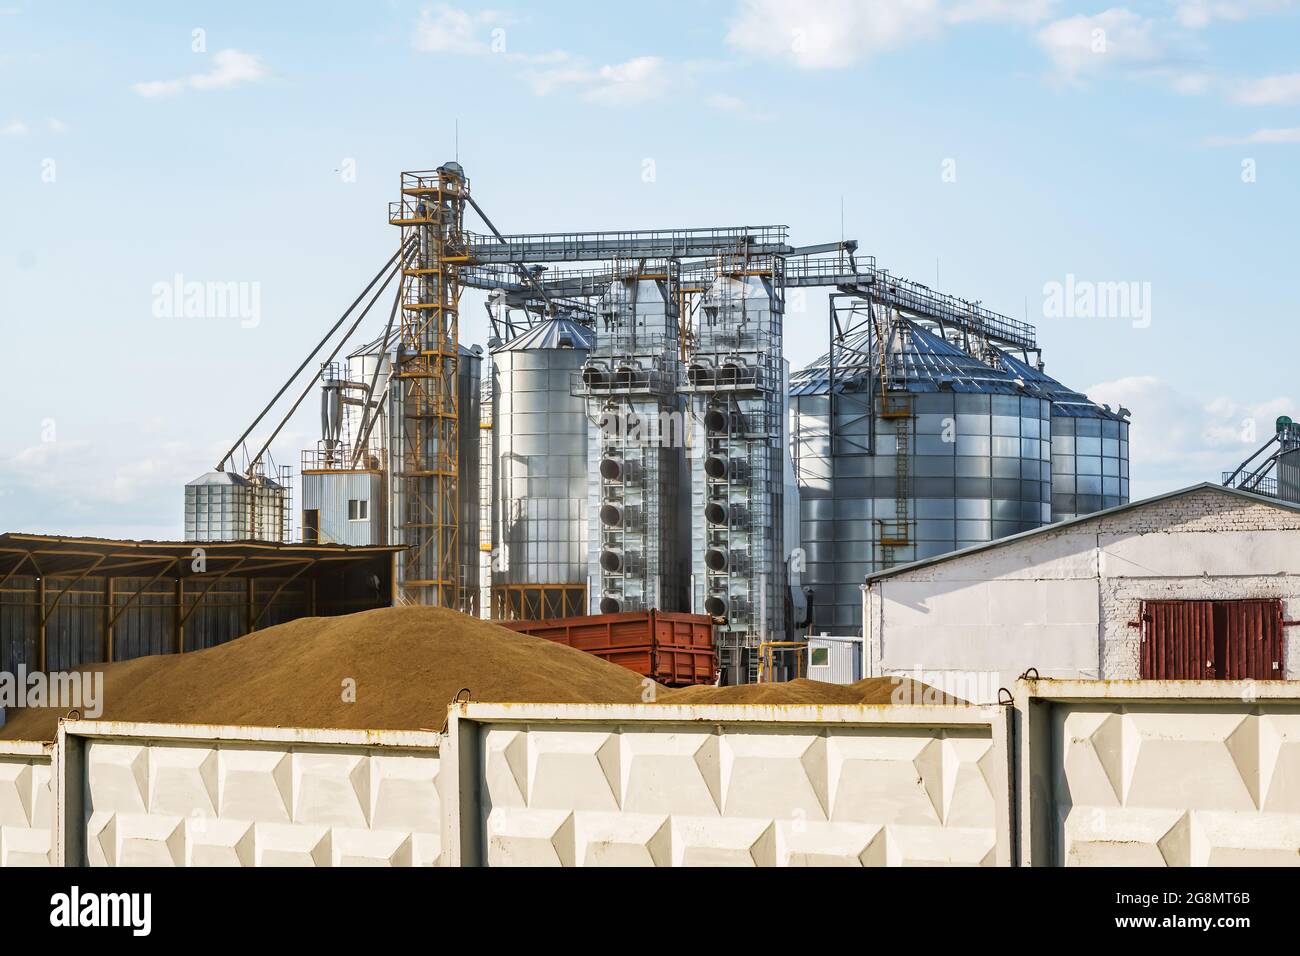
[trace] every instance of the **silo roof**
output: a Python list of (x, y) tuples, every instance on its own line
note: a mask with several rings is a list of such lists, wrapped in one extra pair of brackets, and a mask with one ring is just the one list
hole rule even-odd
[[(348, 353), (348, 358), (355, 358), (378, 354), (382, 352), (391, 353), (395, 351), (400, 341), (401, 329), (394, 328), (388, 336), (386, 342), (382, 333), (377, 337), (354, 349)], [(473, 352), (473, 347), (460, 343), (458, 347), (458, 354), (463, 357), (472, 359), (481, 357), (479, 353)]]
[[(896, 383), (909, 392), (936, 392), (942, 389), (953, 392), (1019, 394), (1024, 391), (1008, 371), (993, 368), (915, 322), (905, 320), (900, 324), (907, 329), (906, 341), (894, 364)], [(845, 382), (874, 369), (877, 361), (872, 330), (866, 329), (844, 340), (842, 351), (859, 355), (858, 360), (838, 364), (836, 368), (837, 392), (841, 376)], [(796, 373), (790, 385), (790, 396), (826, 393), (829, 387), (829, 361), (826, 355)]]
[(569, 319), (553, 318), (539, 323), (492, 350), (493, 352), (569, 348), (591, 350), (595, 343), (595, 330)]
[(1028, 363), (1005, 351), (1000, 351), (1001, 360), (1011, 374), (1025, 381), (1027, 390), (1053, 402), (1053, 413), (1066, 417), (1095, 418), (1125, 420), (1119, 414), (1110, 411), (1093, 402), (1083, 393), (1072, 389)]
[(233, 472), (217, 471), (212, 471), (186, 483), (186, 487), (225, 485), (237, 485), (246, 486), (252, 483), (242, 475)]

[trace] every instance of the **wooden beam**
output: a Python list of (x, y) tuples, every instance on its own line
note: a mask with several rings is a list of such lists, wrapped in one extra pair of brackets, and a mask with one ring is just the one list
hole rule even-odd
[(180, 558), (173, 558), (151, 579), (144, 585), (135, 591), (113, 615), (110, 623), (115, 624), (125, 610), (133, 603), (150, 587), (164, 576), (170, 570), (178, 565)]
[(184, 612), (181, 621), (182, 626), (198, 608), (218, 583), (240, 568), (243, 563), (249, 559), (241, 557), (233, 566), (211, 580), (211, 583), (199, 594), (193, 606)]
[(57, 607), (63, 598), (74, 586), (85, 578), (101, 565), (106, 558), (102, 555), (96, 562), (71, 581), (68, 585), (59, 592), (50, 606), (42, 609), (43, 617), (43, 624), (48, 621), (53, 612)]
[(176, 604), (174, 614), (174, 624), (176, 632), (177, 648), (177, 653), (182, 655), (185, 651), (184, 640), (185, 628), (184, 605), (185, 598), (184, 591), (184, 577), (180, 575), (178, 570), (175, 586), (175, 598)]
[(0, 579), (0, 587), (3, 587), (23, 566), (26, 562), (33, 559), (30, 553), (25, 552), (22, 557), (13, 568)]
[(37, 581), (37, 611), (38, 633), (38, 659), (40, 671), (44, 672), (46, 668), (46, 621), (44, 612), (46, 592), (46, 577), (42, 574)]
[(115, 598), (114, 584), (115, 580), (114, 576), (110, 574), (105, 577), (105, 619), (104, 623), (105, 631), (105, 653), (106, 663), (112, 663), (114, 651), (114, 623), (113, 606)]
[(253, 620), (253, 626), (255, 627), (257, 623), (284, 590), (287, 586), (312, 567), (313, 562), (308, 559), (298, 571), (284, 581), (283, 581)]

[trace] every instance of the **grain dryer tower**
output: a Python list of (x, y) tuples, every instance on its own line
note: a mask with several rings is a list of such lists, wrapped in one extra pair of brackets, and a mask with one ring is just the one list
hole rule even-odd
[(784, 306), (783, 260), (771, 255), (755, 262), (741, 256), (723, 264), (700, 301), (684, 389), (689, 395), (694, 437), (689, 449), (692, 605), (714, 618), (721, 668), (738, 681), (760, 642), (785, 639), (785, 556), (783, 552), (784, 412), (784, 372), (782, 362), (782, 326)]
[(685, 503), (681, 495), (685, 482), (685, 404), (677, 386), (680, 367), (679, 278), (677, 263), (668, 260), (652, 270), (622, 263), (597, 305), (595, 346), (573, 385), (586, 400), (592, 428), (589, 439), (590, 485), (588, 512), (591, 586), (588, 604), (592, 614), (651, 609), (681, 611), (685, 598)]

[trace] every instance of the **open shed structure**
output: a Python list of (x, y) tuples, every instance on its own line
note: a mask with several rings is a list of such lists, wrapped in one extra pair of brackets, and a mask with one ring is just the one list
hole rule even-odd
[(307, 616), (328, 616), (392, 605), (396, 547), (305, 546), (262, 542), (161, 542), (71, 538), (12, 533), (0, 535), (0, 671), (55, 671), (158, 654), (194, 651), (220, 644), (261, 628)]

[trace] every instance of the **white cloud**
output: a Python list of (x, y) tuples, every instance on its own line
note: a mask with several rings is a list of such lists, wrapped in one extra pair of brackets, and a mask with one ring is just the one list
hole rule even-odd
[(829, 69), (845, 67), (873, 54), (901, 46), (913, 40), (936, 34), (943, 23), (938, 0), (878, 0), (869, 4), (850, 0), (741, 0), (726, 37), (728, 43), (740, 51), (760, 56), (787, 60), (800, 68)]
[(1050, 15), (1060, 0), (827, 0), (740, 0), (725, 39), (732, 47), (749, 54), (787, 61), (804, 69), (832, 69), (846, 67), (871, 56), (940, 34), (947, 26), (978, 22), (1009, 22), (1033, 25)]
[(55, 133), (64, 133), (68, 131), (68, 126), (60, 120), (56, 118), (48, 118), (46, 123), (48, 131)]
[(714, 93), (706, 98), (706, 104), (711, 108), (719, 112), (747, 119), (756, 122), (770, 122), (776, 117), (771, 113), (754, 107), (747, 101), (734, 95), (723, 93)]
[(543, 96), (562, 90), (572, 90), (587, 101), (609, 106), (634, 105), (661, 98), (673, 84), (673, 75), (662, 58), (655, 56), (641, 56), (620, 63), (591, 68), (576, 65), (527, 73), (525, 77), (536, 95)]
[(30, 131), (29, 127), (21, 120), (14, 120), (0, 128), (0, 136), (18, 137), (27, 135)]
[(1252, 404), (1220, 396), (1205, 402), (1180, 392), (1161, 379), (1153, 376), (1135, 376), (1089, 386), (1085, 391), (1093, 401), (1131, 409), (1130, 448), (1131, 495), (1134, 499), (1204, 481), (1219, 481), (1223, 471), (1231, 471), (1268, 439), (1277, 416), (1294, 412), (1297, 406), (1288, 396)]
[[(198, 444), (172, 421), (147, 417), (129, 424), (107, 423), (96, 426), (93, 439), (67, 436), (63, 421), (57, 440), (22, 447), (11, 441), (14, 451), (0, 449), (0, 530), (133, 538), (180, 538), (183, 533), (183, 488), (185, 483), (210, 470), (227, 446), (221, 439)], [(304, 431), (289, 428), (276, 440), (278, 449), (300, 449), (315, 439)]]
[(1076, 16), (1054, 21), (1038, 32), (1036, 40), (1052, 61), (1058, 75), (1067, 80), (1076, 80), (1111, 66), (1157, 63), (1164, 54), (1164, 45), (1157, 36), (1156, 22), (1124, 8), (1112, 8), (1092, 16)]
[(1206, 145), (1215, 146), (1261, 145), (1270, 145), (1300, 143), (1300, 126), (1290, 128), (1263, 128), (1245, 136), (1237, 137), (1215, 137), (1208, 140)]
[(1176, 0), (1175, 17), (1179, 24), (1189, 29), (1203, 29), (1217, 21), (1240, 22), (1256, 15), (1283, 11), (1293, 5), (1294, 0)]
[(485, 53), (490, 50), (491, 31), (504, 27), (510, 21), (505, 15), (491, 10), (472, 13), (440, 3), (435, 8), (422, 10), (413, 41), (414, 46), (421, 51), (465, 55)]
[(1268, 76), (1239, 84), (1234, 92), (1234, 98), (1240, 103), (1248, 105), (1276, 105), (1300, 102), (1300, 73), (1293, 73)]
[(1198, 95), (1208, 92), (1215, 84), (1214, 78), (1208, 74), (1198, 73), (1177, 73), (1170, 77), (1170, 86), (1175, 92), (1186, 95)]
[(138, 94), (147, 98), (153, 98), (178, 95), (190, 89), (204, 91), (231, 88), (243, 84), (260, 82), (270, 76), (269, 70), (259, 56), (234, 49), (224, 49), (212, 55), (212, 68), (206, 72), (175, 79), (136, 83), (133, 87)]
[(945, 19), (953, 24), (978, 21), (1004, 21), (1031, 24), (1039, 22), (1051, 15), (1058, 5), (1058, 0), (959, 0), (947, 8)]

